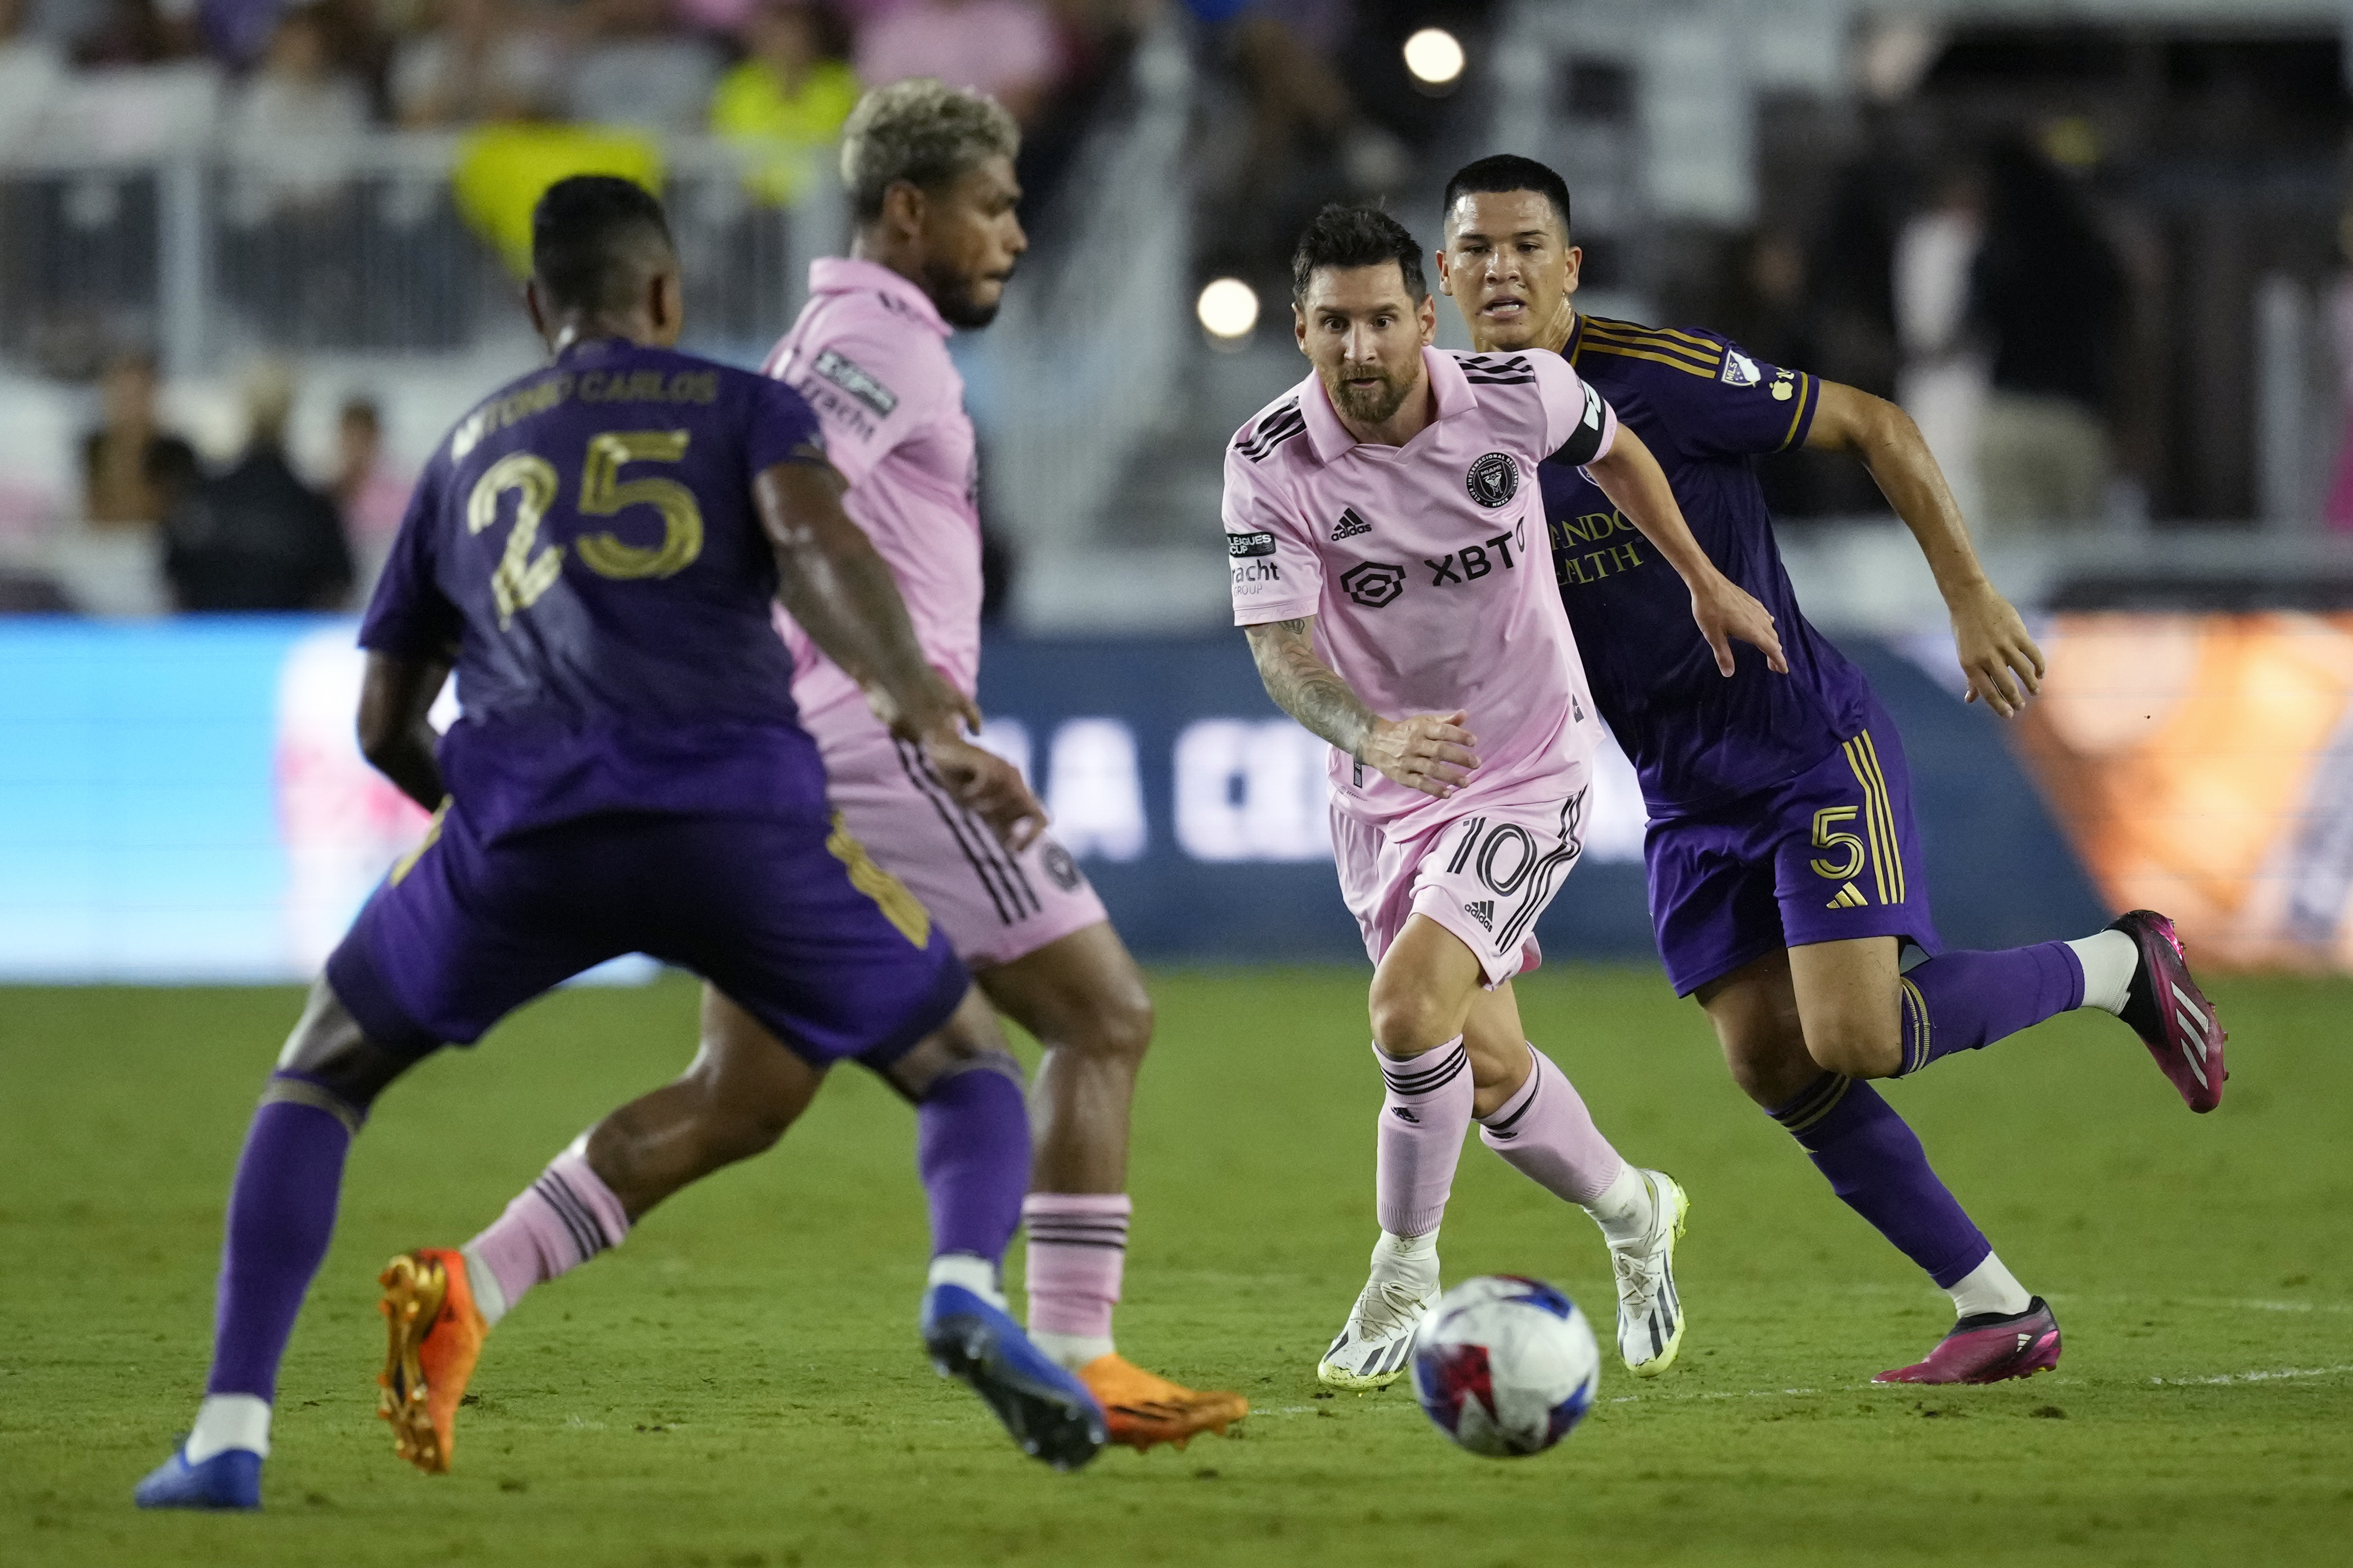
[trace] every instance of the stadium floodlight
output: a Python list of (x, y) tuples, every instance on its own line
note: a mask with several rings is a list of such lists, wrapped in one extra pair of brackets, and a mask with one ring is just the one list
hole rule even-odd
[(1440, 27), (1425, 27), (1412, 34), (1403, 45), (1404, 63), (1418, 83), (1429, 88), (1449, 88), (1456, 82), (1466, 67), (1466, 54), (1461, 43), (1452, 34)]
[(1216, 339), (1232, 341), (1247, 337), (1254, 328), (1260, 313), (1260, 302), (1255, 290), (1247, 283), (1230, 276), (1211, 280), (1201, 291), (1197, 300), (1197, 315), (1204, 330)]

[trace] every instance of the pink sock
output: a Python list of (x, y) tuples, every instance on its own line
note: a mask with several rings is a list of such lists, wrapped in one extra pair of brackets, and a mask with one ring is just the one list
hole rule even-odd
[(1532, 1070), (1521, 1089), (1495, 1111), (1482, 1119), (1482, 1142), (1541, 1186), (1569, 1202), (1584, 1206), (1601, 1194), (1625, 1168), (1625, 1162), (1599, 1131), (1577, 1092), (1556, 1064), (1531, 1045)]
[(623, 1240), (630, 1226), (622, 1203), (590, 1168), (581, 1145), (575, 1144), (553, 1160), (532, 1186), (510, 1203), (501, 1216), (465, 1246), (466, 1256), (487, 1268), (499, 1294), (494, 1301), (477, 1281), (475, 1293), (485, 1318), (494, 1322), (531, 1288), (556, 1278)]
[(1398, 1236), (1420, 1236), (1439, 1228), (1472, 1112), (1473, 1085), (1461, 1037), (1458, 1036), (1429, 1052), (1402, 1063), (1376, 1051), (1387, 1086), (1377, 1139), (1377, 1215), (1381, 1229)]
[(1026, 1284), (1029, 1330), (1091, 1339), (1111, 1338), (1113, 1306), (1120, 1298), (1131, 1202), (1126, 1194), (1032, 1194), (1024, 1200), (1022, 1214), (1027, 1234)]

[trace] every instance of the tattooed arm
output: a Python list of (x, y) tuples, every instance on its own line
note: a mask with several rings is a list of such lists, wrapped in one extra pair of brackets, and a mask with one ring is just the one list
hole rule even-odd
[(1266, 689), (1274, 701), (1310, 731), (1394, 781), (1433, 796), (1447, 798), (1479, 764), (1475, 737), (1463, 728), (1468, 713), (1420, 714), (1396, 721), (1376, 715), (1335, 672), (1317, 656), (1312, 645), (1313, 616), (1250, 626), (1243, 628)]

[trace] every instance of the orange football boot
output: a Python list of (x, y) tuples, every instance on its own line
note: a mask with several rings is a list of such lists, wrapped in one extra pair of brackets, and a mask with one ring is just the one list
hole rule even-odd
[(463, 1256), (456, 1249), (421, 1248), (395, 1257), (378, 1278), (384, 1292), (380, 1306), (388, 1322), (388, 1343), (385, 1371), (380, 1375), (379, 1416), (392, 1424), (397, 1455), (428, 1474), (448, 1472), (453, 1452), (455, 1418), (488, 1330), (473, 1302)]
[(1082, 1368), (1078, 1374), (1103, 1409), (1111, 1442), (1129, 1446), (1140, 1453), (1166, 1441), (1182, 1449), (1192, 1436), (1207, 1429), (1223, 1436), (1229, 1424), (1244, 1419), (1250, 1407), (1244, 1396), (1226, 1391), (1196, 1392), (1144, 1370), (1114, 1352), (1101, 1356)]

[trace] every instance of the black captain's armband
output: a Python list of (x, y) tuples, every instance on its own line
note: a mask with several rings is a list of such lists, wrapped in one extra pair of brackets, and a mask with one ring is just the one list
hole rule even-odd
[(1589, 382), (1582, 385), (1586, 402), (1584, 415), (1566, 442), (1547, 458), (1546, 461), (1581, 468), (1594, 459), (1600, 450), (1605, 425), (1605, 405), (1599, 394)]

